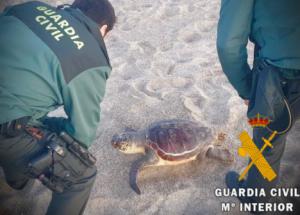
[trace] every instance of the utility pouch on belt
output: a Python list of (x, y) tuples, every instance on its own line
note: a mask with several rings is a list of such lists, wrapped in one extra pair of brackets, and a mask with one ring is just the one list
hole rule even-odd
[[(47, 187), (53, 191), (58, 192), (63, 192), (65, 186), (61, 183), (57, 183), (57, 181), (53, 176), (53, 169), (55, 164), (64, 159), (64, 149), (59, 145), (52, 142), (49, 142), (43, 153), (31, 160), (28, 165), (29, 169), (29, 174), (33, 177), (37, 178), (38, 179)], [(51, 139), (51, 135), (50, 138), (48, 137), (47, 139)]]
[(94, 165), (96, 162), (96, 158), (86, 149), (82, 146), (75, 140), (69, 135), (65, 132), (61, 132), (60, 135), (60, 136), (67, 144), (68, 149), (84, 163), (87, 167)]
[(263, 60), (256, 60), (254, 66), (253, 70), (251, 96), (247, 114), (248, 118), (251, 119), (256, 118), (258, 114), (268, 118), (271, 122), (268, 129), (282, 134), (288, 132), (291, 127), (292, 123), (292, 115), (290, 106), (287, 99), (284, 94), (282, 84), (282, 79), (279, 70), (275, 67), (269, 64)]
[(56, 192), (61, 192), (72, 183), (76, 182), (76, 178), (82, 176), (87, 169), (89, 167), (93, 166), (96, 161), (95, 157), (90, 154), (87, 149), (84, 148), (71, 137), (63, 131), (58, 137), (55, 133), (52, 133), (45, 138), (46, 144), (46, 148), (44, 152), (39, 156), (31, 160), (28, 166), (30, 174), (34, 177), (39, 179), (42, 183), (50, 189)]

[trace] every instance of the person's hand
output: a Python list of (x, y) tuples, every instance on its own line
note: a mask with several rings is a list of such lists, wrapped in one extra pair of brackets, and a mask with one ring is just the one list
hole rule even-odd
[(249, 100), (244, 100), (244, 102), (248, 107), (249, 105)]

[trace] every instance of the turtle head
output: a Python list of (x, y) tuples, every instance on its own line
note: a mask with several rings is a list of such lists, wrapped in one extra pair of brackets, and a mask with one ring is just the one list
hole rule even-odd
[(112, 137), (111, 143), (113, 147), (123, 153), (128, 154), (145, 153), (145, 149), (142, 139), (143, 141), (142, 135), (135, 131), (128, 131), (130, 132), (125, 132), (121, 134), (117, 135), (117, 134)]

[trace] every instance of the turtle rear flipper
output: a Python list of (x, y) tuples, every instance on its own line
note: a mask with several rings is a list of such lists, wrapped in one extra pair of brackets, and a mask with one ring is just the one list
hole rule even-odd
[(143, 168), (154, 164), (157, 162), (155, 153), (152, 151), (147, 151), (145, 156), (135, 161), (132, 165), (130, 171), (130, 176), (129, 180), (130, 186), (136, 193), (140, 195), (141, 193), (137, 183), (138, 178), (138, 174)]
[(226, 163), (230, 163), (234, 162), (234, 155), (227, 149), (219, 147), (215, 147), (213, 146), (209, 148), (206, 153), (206, 157), (210, 158)]

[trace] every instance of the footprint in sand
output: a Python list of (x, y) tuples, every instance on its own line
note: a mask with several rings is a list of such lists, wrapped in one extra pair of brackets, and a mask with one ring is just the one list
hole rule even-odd
[(180, 89), (185, 89), (188, 87), (193, 85), (193, 81), (191, 79), (179, 77), (173, 77), (175, 78), (161, 79), (151, 80), (146, 86), (146, 88), (152, 91), (176, 91)]
[(170, 80), (170, 84), (173, 88), (184, 89), (185, 89), (194, 85), (194, 81), (193, 80), (188, 78), (176, 77), (177, 78), (173, 78)]
[(117, 37), (111, 37), (113, 38), (109, 39), (109, 44), (114, 44), (110, 50), (110, 54), (114, 56), (118, 56), (120, 52), (121, 53), (128, 53), (128, 51), (129, 51), (131, 47), (130, 48), (130, 44), (123, 40), (122, 40)]
[(229, 99), (232, 95), (230, 91), (231, 90), (227, 88), (227, 80), (222, 76), (216, 76), (212, 78), (207, 78), (203, 80), (196, 83), (196, 87), (199, 91), (203, 91), (203, 93), (206, 97), (210, 98), (211, 101), (214, 101), (220, 103), (220, 102), (227, 103)]
[[(130, 71), (131, 72), (120, 72), (119, 77), (120, 79), (125, 80), (133, 80), (138, 78), (141, 77), (141, 73), (142, 74), (140, 69), (139, 69), (135, 63), (130, 63), (132, 64), (126, 64), (122, 66), (120, 71)], [(120, 70), (116, 70), (118, 71), (114, 71), (117, 72)]]
[[(185, 48), (183, 44), (183, 46), (179, 48), (176, 48), (175, 52), (171, 53), (170, 52), (170, 57), (176, 62), (178, 63), (176, 64), (185, 64), (190, 62), (194, 59), (193, 54), (194, 53), (188, 50), (181, 50)], [(189, 65), (183, 68), (184, 70), (185, 68), (194, 66), (196, 65)]]
[(203, 121), (203, 109), (205, 109), (206, 103), (206, 99), (200, 95), (195, 95), (193, 96), (183, 96), (183, 103), (186, 109), (188, 109), (191, 113), (192, 117), (196, 120), (202, 119)]
[(155, 92), (157, 91), (154, 89), (149, 88), (149, 84), (145, 81), (140, 81), (142, 82), (134, 83), (133, 86), (134, 90), (139, 94), (141, 94), (142, 97), (147, 96), (147, 97), (151, 97), (159, 99), (161, 99), (161, 96), (159, 92)]
[(160, 9), (156, 11), (156, 15), (159, 20), (163, 20), (165, 19), (172, 18), (180, 13), (180, 9), (177, 5), (165, 3), (159, 8)]
[(146, 41), (142, 41), (138, 43), (139, 47), (141, 48), (143, 53), (144, 53), (148, 56), (152, 56), (156, 51), (156, 48), (153, 46), (152, 46), (150, 42)]
[(173, 48), (173, 43), (169, 41), (162, 41), (160, 45), (159, 43), (159, 48), (161, 52), (165, 52)]
[(189, 10), (187, 11), (191, 13), (192, 12), (193, 12), (197, 9), (194, 4), (189, 4), (187, 10)]
[(146, 9), (149, 8), (153, 7), (153, 3), (149, 3), (151, 2), (148, 3), (144, 3), (141, 7)]
[[(201, 70), (201, 68), (199, 65), (195, 64), (187, 64), (186, 62), (192, 61), (193, 59), (193, 57), (191, 53), (190, 56), (186, 56), (186, 58), (183, 58), (179, 60), (179, 57), (177, 57), (177, 63), (173, 70), (171, 74), (181, 77), (190, 78), (195, 76), (195, 72), (199, 73), (200, 76), (202, 73), (197, 71)], [(174, 56), (173, 60), (176, 62), (176, 58)]]
[(119, 21), (119, 23), (125, 23), (121, 25), (120, 28), (123, 31), (130, 31), (136, 27), (140, 21), (140, 19), (138, 18), (126, 18), (126, 16), (123, 17), (125, 17), (124, 19)]
[(131, 31), (133, 29), (133, 25), (124, 25), (120, 27), (121, 30), (126, 31)]
[(177, 64), (173, 64), (169, 66), (167, 70), (167, 75), (172, 75), (174, 72), (176, 65)]
[(193, 82), (191, 79), (187, 79), (178, 77), (175, 78), (167, 79), (157, 79), (151, 80), (147, 82), (143, 81), (134, 84), (134, 89), (139, 92), (142, 93), (147, 96), (156, 98), (161, 100), (165, 97), (163, 96), (169, 93), (175, 92), (179, 90), (189, 88), (187, 87), (193, 86)]
[(199, 33), (191, 33), (189, 32), (188, 34), (182, 35), (182, 38), (184, 42), (189, 43), (194, 43), (200, 41), (202, 37), (201, 36)]
[(198, 27), (199, 31), (205, 33), (211, 32), (214, 28), (214, 26), (216, 23), (212, 21), (204, 21), (200, 23), (199, 22)]

